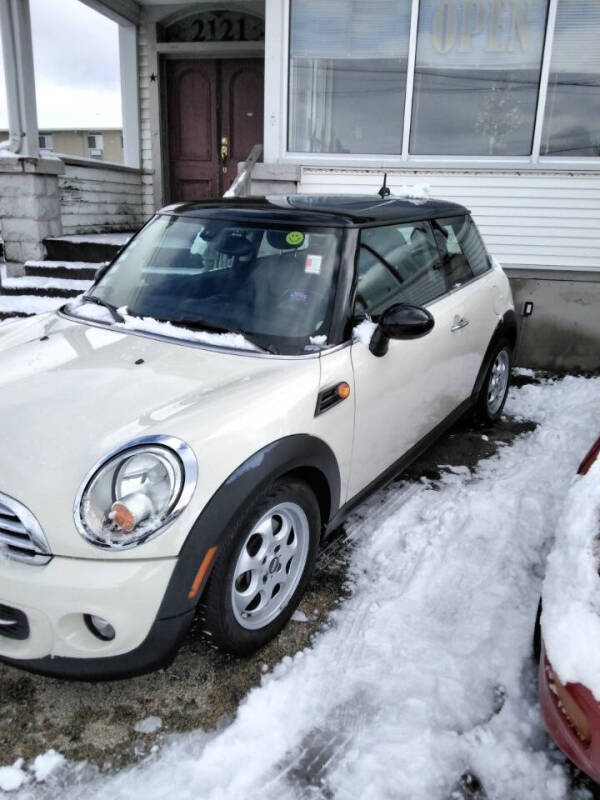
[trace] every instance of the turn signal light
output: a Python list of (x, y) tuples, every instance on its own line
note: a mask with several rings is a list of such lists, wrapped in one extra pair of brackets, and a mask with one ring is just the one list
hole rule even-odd
[(131, 532), (142, 521), (150, 516), (153, 511), (152, 503), (149, 497), (140, 491), (129, 495), (121, 500), (114, 503), (111, 508), (110, 518), (122, 531)]
[(337, 394), (340, 399), (346, 399), (350, 394), (351, 390), (350, 385), (346, 382), (340, 382), (337, 387)]

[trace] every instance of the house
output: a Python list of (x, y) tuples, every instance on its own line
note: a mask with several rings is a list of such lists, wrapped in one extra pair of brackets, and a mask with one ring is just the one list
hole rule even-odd
[[(61, 155), (73, 156), (117, 163), (123, 163), (123, 140), (121, 128), (108, 128), (83, 129), (65, 128), (48, 128), (40, 129), (38, 140), (40, 150), (49, 150)], [(8, 139), (8, 131), (0, 131), (0, 140)]]
[[(531, 351), (547, 343), (540, 364), (565, 343), (564, 328), (576, 326), (588, 350), (599, 339), (600, 263), (600, 4), (595, 0), (245, 0), (189, 2), (170, 0), (80, 0), (119, 24), (124, 164), (120, 166), (39, 154), (28, 0), (0, 0), (10, 126), (9, 138), (0, 155), (0, 198), (17, 194), (24, 202), (0, 205), (0, 226), (9, 263), (44, 258), (44, 240), (50, 236), (134, 229), (165, 203), (221, 195), (230, 187), (255, 145), (263, 145), (263, 157), (242, 187), (254, 194), (277, 192), (376, 192), (385, 170), (392, 190), (405, 186), (428, 187), (431, 194), (463, 202), (471, 208), (489, 248), (510, 273), (519, 303), (532, 302), (537, 326), (529, 341)], [(600, 366), (596, 353), (589, 359), (576, 343), (558, 365)]]

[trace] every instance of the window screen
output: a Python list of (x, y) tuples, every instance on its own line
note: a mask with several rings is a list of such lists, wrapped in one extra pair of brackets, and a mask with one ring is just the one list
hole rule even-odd
[(600, 156), (600, 2), (596, 0), (559, 0), (556, 19), (542, 137), (541, 154), (557, 156)]
[(410, 16), (410, 2), (385, 0), (291, 0), (290, 42), (289, 127), (289, 151), (301, 152), (401, 154)]

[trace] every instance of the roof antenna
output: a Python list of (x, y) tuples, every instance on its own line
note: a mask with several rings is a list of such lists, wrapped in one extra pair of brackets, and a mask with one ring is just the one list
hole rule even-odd
[(391, 195), (391, 190), (387, 186), (387, 173), (384, 173), (384, 178), (383, 183), (381, 187), (378, 192), (378, 195), (383, 199)]

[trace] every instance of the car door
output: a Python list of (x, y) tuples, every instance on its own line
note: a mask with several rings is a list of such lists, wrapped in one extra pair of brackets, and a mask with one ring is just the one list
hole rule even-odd
[(441, 368), (448, 356), (449, 329), (452, 317), (446, 306), (447, 285), (434, 236), (428, 223), (416, 222), (408, 224), (362, 229), (359, 245), (358, 270), (355, 310), (357, 316), (369, 315), (375, 319), (390, 305), (401, 302), (427, 306), (436, 321), (433, 330), (421, 339), (389, 342), (388, 352), (382, 357), (373, 356), (364, 341), (354, 341), (351, 350), (355, 390), (355, 429), (349, 498), (366, 487), (436, 426), (451, 410), (456, 400), (451, 379), (443, 384), (440, 379)]
[(461, 401), (470, 396), (487, 348), (500, 318), (500, 293), (496, 281), (496, 275), (476, 227), (469, 215), (432, 220), (432, 227), (438, 246), (448, 288), (447, 305), (451, 319), (450, 328), (452, 335), (449, 341), (453, 361), (456, 365), (456, 390)]
[[(374, 357), (364, 342), (354, 342), (351, 350), (355, 387), (355, 430), (349, 497), (361, 491), (458, 410), (470, 397), (483, 356), (496, 324), (493, 287), (487, 278), (475, 275), (464, 252), (468, 233), (471, 250), (476, 251), (473, 239), (468, 230), (468, 217), (433, 222), (422, 222), (365, 229), (361, 232), (355, 312), (358, 316), (366, 314), (376, 319), (391, 304), (403, 302), (427, 307), (434, 319), (434, 329), (424, 337), (414, 340), (391, 340), (385, 357)], [(485, 270), (489, 262), (479, 239)]]

